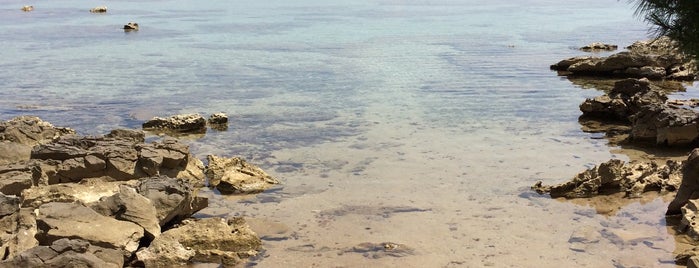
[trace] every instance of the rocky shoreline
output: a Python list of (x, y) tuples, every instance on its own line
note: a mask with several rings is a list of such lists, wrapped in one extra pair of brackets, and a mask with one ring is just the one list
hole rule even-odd
[[(611, 144), (622, 144), (645, 148), (654, 148), (661, 151), (673, 148), (684, 148), (690, 152), (686, 160), (681, 161), (666, 159), (663, 164), (655, 161), (632, 161), (628, 163), (617, 159), (610, 160), (580, 173), (567, 182), (555, 185), (545, 185), (540, 180), (531, 189), (540, 194), (547, 194), (554, 198), (576, 199), (621, 193), (624, 199), (639, 198), (646, 192), (652, 191), (665, 195), (675, 195), (666, 212), (669, 222), (677, 222), (675, 229), (693, 239), (691, 249), (676, 253), (675, 264), (699, 267), (699, 217), (699, 147), (699, 100), (669, 100), (668, 96), (672, 91), (662, 84), (672, 80), (694, 81), (697, 77), (697, 65), (693, 57), (680, 53), (675, 42), (666, 37), (635, 43), (624, 51), (605, 57), (582, 56), (563, 60), (550, 67), (573, 81), (579, 77), (591, 77), (614, 80), (611, 89), (602, 89), (606, 94), (585, 100), (580, 106), (583, 130), (590, 132), (603, 132)], [(594, 44), (580, 49), (589, 52), (591, 47), (608, 48), (613, 46)]]
[[(224, 194), (245, 194), (258, 193), (280, 182), (257, 167), (240, 158), (228, 158), (208, 155), (208, 166), (189, 152), (189, 147), (175, 139), (164, 135), (158, 140), (146, 144), (144, 130), (118, 129), (101, 136), (79, 136), (70, 128), (56, 127), (36, 117), (22, 116), (0, 124), (0, 226), (4, 231), (0, 237), (2, 257), (0, 267), (126, 267), (166, 267), (184, 265), (191, 263), (213, 263), (227, 267), (243, 263), (261, 250), (261, 240), (248, 226), (243, 218), (193, 218), (192, 214), (208, 206), (208, 199), (198, 195), (199, 189), (207, 186)], [(161, 132), (200, 132), (208, 127), (220, 127), (228, 121), (224, 114), (216, 114), (207, 121), (197, 115), (180, 115), (169, 118), (156, 118), (143, 124), (145, 129), (152, 129)]]

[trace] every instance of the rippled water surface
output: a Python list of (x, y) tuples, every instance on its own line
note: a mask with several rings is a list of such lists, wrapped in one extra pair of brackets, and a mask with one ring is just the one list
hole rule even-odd
[[(613, 157), (628, 159), (601, 140), (580, 131), (578, 103), (601, 92), (582, 88), (548, 70), (549, 65), (561, 59), (584, 54), (574, 48), (599, 40), (624, 46), (646, 37), (645, 26), (633, 17), (633, 7), (623, 1), (542, 1), (396, 0), (352, 1), (195, 1), (191, 0), (119, 1), (3, 1), (0, 6), (0, 120), (31, 113), (57, 125), (73, 127), (83, 134), (100, 134), (117, 127), (138, 127), (146, 118), (176, 114), (227, 112), (233, 121), (227, 131), (209, 131), (205, 136), (185, 140), (202, 160), (208, 154), (245, 157), (284, 181), (280, 187), (252, 198), (223, 197), (204, 190), (212, 198), (211, 207), (200, 213), (201, 217), (239, 215), (248, 217), (265, 240), (265, 252), (251, 264), (266, 267), (590, 267), (671, 266), (676, 243), (662, 217), (666, 203), (662, 198), (635, 199), (604, 214), (590, 203), (553, 200), (531, 193), (528, 187), (538, 180), (556, 184), (591, 166)], [(119, 28), (131, 20), (139, 23), (141, 31), (126, 33)], [(88, 9), (107, 4), (108, 14), (90, 14)], [(399, 245), (399, 251), (380, 250), (388, 242)], [(24, 13), (19, 10), (24, 4), (33, 4), (36, 11)], [(588, 234), (586, 243), (578, 244), (572, 236)]]

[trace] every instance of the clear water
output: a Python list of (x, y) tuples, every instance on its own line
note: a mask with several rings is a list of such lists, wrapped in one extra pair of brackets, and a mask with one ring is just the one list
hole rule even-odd
[[(629, 158), (580, 130), (578, 104), (586, 97), (598, 95), (598, 90), (582, 89), (547, 69), (560, 59), (584, 54), (574, 48), (597, 40), (624, 46), (646, 37), (646, 27), (633, 16), (633, 7), (623, 1), (534, 1), (381, 0), (367, 1), (167, 1), (54, 1), (34, 2), (6, 0), (0, 6), (0, 120), (24, 114), (36, 115), (55, 124), (74, 128), (83, 134), (100, 134), (117, 127), (138, 127), (146, 118), (176, 114), (227, 112), (233, 121), (227, 132), (209, 131), (205, 137), (186, 140), (201, 159), (208, 153), (225, 156), (242, 155), (284, 181), (281, 187), (256, 197), (240, 198), (221, 197), (209, 192), (213, 205), (199, 215), (240, 215), (256, 219), (259, 232), (267, 237), (264, 255), (253, 263), (263, 267), (459, 267), (609, 267), (613, 265), (674, 266), (671, 262), (676, 243), (662, 217), (666, 203), (663, 199), (633, 200), (614, 213), (599, 215), (595, 207), (539, 197), (527, 190), (537, 180), (555, 184), (609, 158)], [(376, 255), (352, 248), (364, 242), (396, 242), (414, 250), (402, 257)], [(601, 236), (584, 251), (570, 249), (570, 235), (587, 227)], [(133, 20), (142, 27), (138, 32), (125, 33), (119, 28)], [(107, 4), (108, 14), (90, 14), (89, 8)], [(34, 4), (34, 12), (20, 12), (21, 5)]]

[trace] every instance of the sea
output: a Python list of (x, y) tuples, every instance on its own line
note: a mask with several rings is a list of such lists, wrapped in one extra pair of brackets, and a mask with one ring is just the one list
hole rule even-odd
[[(554, 185), (609, 159), (632, 160), (630, 149), (609, 144), (603, 134), (583, 132), (578, 105), (587, 98), (604, 94), (601, 89), (557, 75), (548, 65), (573, 56), (607, 56), (610, 52), (588, 53), (577, 49), (592, 42), (616, 43), (620, 50), (638, 40), (649, 39), (648, 28), (628, 1), (600, 0), (492, 0), (365, 0), (345, 1), (217, 0), (205, 1), (183, 0), (3, 0), (0, 4), (0, 121), (23, 115), (35, 115), (58, 126), (71, 127), (83, 135), (100, 135), (116, 128), (139, 128), (146, 119), (186, 113), (211, 114), (224, 111), (230, 118), (228, 129), (181, 137), (195, 156), (205, 161), (207, 155), (240, 156), (276, 177), (283, 183), (259, 195), (226, 196), (204, 187), (200, 193), (210, 198), (210, 206), (195, 217), (244, 217), (262, 238), (264, 249), (246, 265), (250, 267), (675, 267), (674, 256), (686, 241), (663, 217), (670, 197), (651, 193), (635, 200), (611, 195), (589, 200), (560, 200), (537, 194), (529, 189), (536, 181)], [(123, 24), (137, 22), (139, 31), (124, 32)], [(103, 15), (88, 11), (99, 5), (109, 8)], [(34, 5), (33, 12), (20, 11), (23, 5)], [(161, 138), (151, 132), (149, 140)]]

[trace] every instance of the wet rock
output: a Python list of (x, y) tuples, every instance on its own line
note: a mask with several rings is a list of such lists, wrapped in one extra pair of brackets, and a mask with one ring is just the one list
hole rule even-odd
[(30, 5), (25, 5), (27, 6), (23, 6), (21, 9), (21, 10), (26, 12), (33, 11), (34, 9), (34, 7)]
[(61, 203), (55, 202), (41, 205), (38, 209), (37, 214), (37, 221), (38, 231), (37, 238), (41, 245), (50, 245), (55, 241), (63, 238), (80, 239), (87, 241), (91, 244), (111, 249), (115, 249), (125, 251), (125, 253), (134, 253), (138, 247), (140, 240), (144, 234), (143, 228), (133, 223), (104, 216), (85, 206), (80, 204), (70, 203)]
[(145, 231), (145, 235), (151, 240), (160, 235), (161, 230), (157, 216), (157, 211), (149, 199), (139, 194), (134, 187), (124, 185), (120, 185), (119, 192), (111, 196), (102, 198), (98, 201), (90, 205), (91, 208), (102, 215), (115, 218), (119, 220), (132, 222), (142, 227)]
[(206, 169), (206, 173), (209, 179), (209, 185), (217, 189), (224, 194), (236, 194), (259, 193), (280, 182), (258, 167), (248, 163), (244, 160), (238, 157), (228, 158), (224, 158), (212, 155), (207, 156), (208, 161), (208, 165)]
[(164, 176), (142, 179), (136, 188), (140, 194), (149, 199), (157, 212), (157, 218), (160, 226), (166, 226), (190, 217), (191, 215), (204, 208), (209, 204), (207, 198), (197, 196), (197, 189), (190, 184), (185, 180), (178, 178), (172, 178)]
[(130, 22), (123, 26), (124, 31), (126, 32), (137, 31), (139, 30), (139, 26), (138, 23), (132, 22)]
[(583, 51), (589, 52), (598, 51), (612, 51), (617, 49), (618, 47), (617, 45), (601, 43), (602, 42), (594, 42), (592, 43), (587, 45), (580, 48), (579, 49)]
[(569, 248), (574, 251), (584, 252), (590, 247), (594, 247), (599, 242), (601, 238), (601, 234), (597, 230), (591, 226), (584, 226), (574, 231), (571, 235), (568, 241), (570, 245)]
[(180, 115), (175, 115), (168, 118), (155, 117), (150, 120), (142, 124), (143, 129), (148, 130), (161, 130), (174, 132), (179, 133), (201, 133), (206, 131), (206, 121), (201, 115), (195, 114), (184, 114)]
[(552, 186), (543, 185), (541, 181), (535, 184), (532, 189), (541, 194), (549, 193), (551, 197), (580, 198), (595, 196), (601, 193), (607, 193), (624, 192), (627, 197), (639, 197), (643, 192), (652, 191), (659, 191), (663, 192), (674, 191), (678, 188), (681, 165), (674, 161), (668, 161), (666, 165), (660, 166), (653, 162), (647, 163), (636, 162), (626, 163), (620, 160), (613, 159), (585, 171), (577, 175), (570, 181), (560, 184)]
[(638, 42), (628, 47), (628, 51), (620, 52), (607, 57), (576, 57), (563, 60), (551, 66), (552, 70), (564, 71), (569, 74), (578, 75), (608, 76), (627, 77), (646, 77), (650, 79), (667, 79), (692, 80), (696, 77), (697, 71), (696, 63), (693, 57), (683, 54), (678, 48), (677, 44), (668, 38), (664, 37), (654, 41)]
[(97, 7), (90, 9), (90, 12), (93, 13), (106, 13), (107, 11), (107, 7), (105, 6), (100, 6), (98, 7)]
[(207, 218), (205, 219), (188, 219), (184, 221), (177, 227), (164, 232), (152, 243), (164, 243), (158, 240), (167, 240), (176, 241), (186, 248), (190, 248), (195, 251), (195, 256), (190, 260), (199, 262), (212, 263), (219, 263), (225, 266), (230, 266), (240, 263), (242, 259), (257, 255), (261, 245), (261, 241), (254, 232), (250, 229), (242, 218), (235, 218), (228, 220), (220, 218)]
[(598, 118), (604, 120), (614, 120), (629, 121), (629, 117), (642, 109), (642, 107), (652, 104), (661, 104), (667, 100), (665, 93), (651, 89), (650, 82), (646, 79), (637, 79), (631, 78), (615, 82), (613, 89), (607, 94), (584, 101), (580, 106), (583, 115), (592, 118)]
[(124, 262), (123, 257), (119, 251), (92, 245), (88, 242), (84, 240), (63, 238), (55, 241), (51, 245), (38, 246), (30, 249), (11, 259), (0, 264), (0, 266), (30, 267), (123, 267)]

